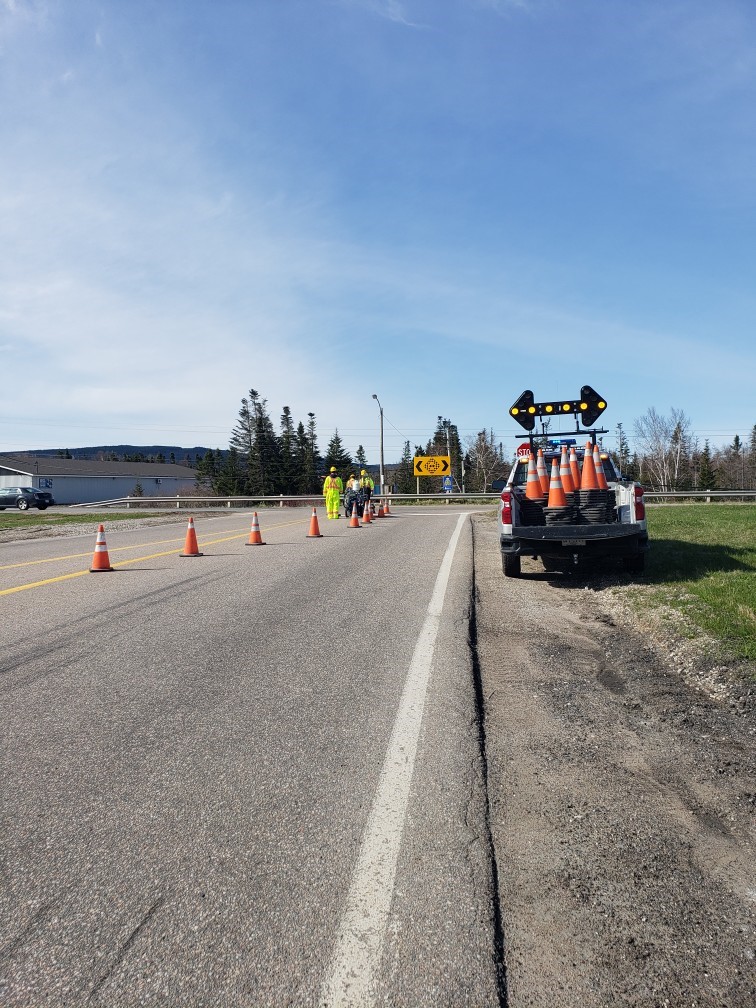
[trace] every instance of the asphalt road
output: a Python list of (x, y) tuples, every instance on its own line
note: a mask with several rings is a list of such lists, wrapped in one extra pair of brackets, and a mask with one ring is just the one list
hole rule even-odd
[(187, 521), (127, 531), (105, 527), (113, 573), (89, 574), (93, 535), (0, 544), (0, 800), (1, 804), (0, 1001), (6, 1006), (269, 1006), (290, 1005), (494, 1006), (500, 1004), (495, 915), (478, 720), (468, 639), (472, 573), (470, 522), (461, 507), (407, 508), (358, 530), (320, 516), (321, 539), (307, 538), (310, 510), (260, 512), (264, 547), (246, 546), (251, 516), (245, 512), (196, 519), (201, 558), (181, 558)]

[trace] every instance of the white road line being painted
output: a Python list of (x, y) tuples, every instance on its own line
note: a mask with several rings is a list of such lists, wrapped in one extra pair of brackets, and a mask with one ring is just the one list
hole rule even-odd
[(455, 550), (467, 515), (461, 514), (442, 561), (424, 622), (412, 658), (373, 804), (363, 837), (332, 956), (318, 1004), (332, 1008), (369, 1008), (375, 1004), (375, 986), (380, 964), (394, 885), (421, 725), (443, 605)]

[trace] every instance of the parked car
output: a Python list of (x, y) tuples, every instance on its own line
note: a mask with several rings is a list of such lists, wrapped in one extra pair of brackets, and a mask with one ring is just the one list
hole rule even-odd
[(8, 487), (0, 488), (0, 511), (10, 507), (15, 507), (20, 510), (26, 510), (33, 506), (43, 511), (50, 506), (55, 504), (52, 494), (32, 487)]

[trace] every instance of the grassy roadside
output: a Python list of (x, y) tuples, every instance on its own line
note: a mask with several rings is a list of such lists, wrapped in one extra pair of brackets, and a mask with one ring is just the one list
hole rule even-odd
[(689, 505), (647, 505), (648, 521), (651, 550), (648, 555), (644, 587), (631, 594), (637, 609), (662, 608), (678, 614), (674, 629), (692, 639), (701, 631), (721, 642), (732, 657), (756, 662), (756, 505), (693, 504)]
[(88, 526), (123, 520), (133, 520), (137, 518), (149, 516), (150, 512), (142, 512), (134, 510), (126, 512), (96, 512), (92, 511), (60, 512), (50, 513), (30, 510), (25, 512), (9, 511), (0, 513), (0, 530), (21, 530), (30, 528), (53, 527), (65, 525), (79, 525)]

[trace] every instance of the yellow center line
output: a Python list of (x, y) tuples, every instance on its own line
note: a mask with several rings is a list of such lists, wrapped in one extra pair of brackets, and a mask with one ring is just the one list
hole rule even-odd
[[(42, 564), (82, 558), (92, 555), (93, 550), (86, 552), (49, 558), (45, 558), (5, 565), (0, 565), (0, 570), (7, 570)], [(141, 548), (149, 544), (138, 543), (130, 546), (120, 546), (107, 549), (109, 553), (116, 553)], [(302, 523), (308, 519), (300, 519), (300, 520), (268, 526), (266, 531), (294, 524)], [(161, 545), (169, 543), (182, 541), (182, 537), (160, 540), (148, 545)], [(241, 530), (229, 530), (248, 535), (249, 529), (245, 533)]]
[[(0, 596), (8, 595), (29, 589), (75, 578), (88, 574), (90, 570), (86, 569), (6, 589), (0, 590)], [(166, 556), (180, 554), (182, 550), (176, 549), (120, 561), (112, 565), (115, 568)], [(211, 540), (198, 541), (198, 546), (208, 546), (241, 538), (248, 535), (248, 530), (242, 533)], [(299, 524), (304, 524), (309, 518), (271, 526), (270, 528), (279, 528)]]

